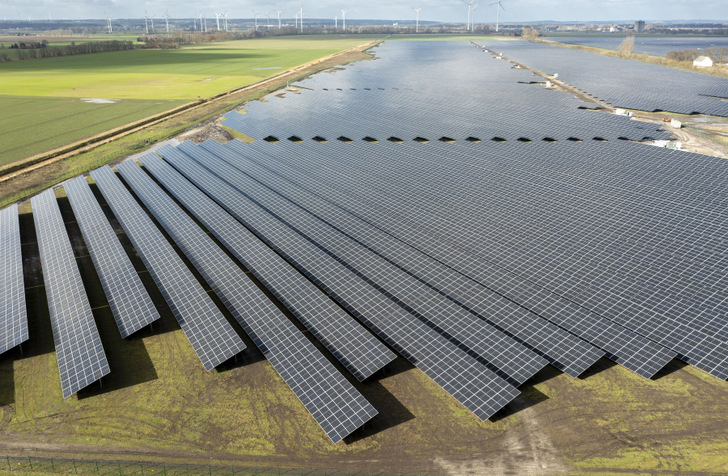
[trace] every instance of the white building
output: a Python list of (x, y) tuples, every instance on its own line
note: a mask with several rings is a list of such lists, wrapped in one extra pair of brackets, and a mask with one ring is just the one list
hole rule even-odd
[(713, 62), (711, 58), (710, 57), (702, 56), (698, 56), (693, 62), (693, 66), (698, 68), (711, 67), (713, 66)]

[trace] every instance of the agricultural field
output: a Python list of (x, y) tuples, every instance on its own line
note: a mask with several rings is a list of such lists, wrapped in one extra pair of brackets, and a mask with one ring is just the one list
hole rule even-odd
[[(293, 67), (370, 41), (376, 37), (364, 36), (306, 36), (211, 43), (174, 50), (138, 50), (2, 63), (0, 69), (3, 79), (3, 93), (0, 97), (0, 121), (5, 127), (9, 122), (16, 133), (3, 135), (0, 139), (0, 165), (5, 164), (79, 140), (105, 130), (146, 117), (200, 97), (205, 98), (273, 76)], [(113, 103), (84, 103), (84, 99), (115, 99)]]
[[(380, 412), (375, 420), (334, 446), (251, 341), (237, 362), (231, 361), (211, 372), (205, 372), (125, 235), (119, 235), (163, 316), (152, 328), (122, 341), (67, 201), (59, 191), (60, 204), (112, 371), (104, 380), (65, 400), (62, 395), (29, 206), (21, 207), (21, 226), (29, 309), (31, 341), (0, 357), (0, 453), (35, 455), (89, 459), (114, 459), (246, 466), (386, 472), (474, 474), (527, 474), (534, 471), (615, 472), (639, 473), (692, 471), (716, 474), (728, 471), (723, 411), (728, 404), (727, 383), (675, 361), (653, 379), (646, 380), (604, 359), (578, 380), (547, 366), (521, 388), (522, 395), (488, 421), (481, 422), (411, 364), (400, 358), (366, 384), (351, 381)], [(336, 360), (320, 348), (337, 367)]]

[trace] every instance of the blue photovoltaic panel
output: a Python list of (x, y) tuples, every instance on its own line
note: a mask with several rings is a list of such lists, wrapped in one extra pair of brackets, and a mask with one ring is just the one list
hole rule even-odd
[(114, 231), (88, 185), (85, 177), (81, 176), (63, 185), (97, 272), (122, 338), (125, 338), (158, 319), (160, 316)]
[(210, 370), (242, 351), (245, 345), (185, 264), (152, 221), (109, 167), (106, 166), (91, 172), (92, 177), (149, 271), (206, 370)]
[(334, 302), (329, 297), (223, 209), (154, 153), (144, 156), (143, 164), (158, 180), (242, 262), (270, 292), (286, 306), (291, 312), (359, 381), (363, 381), (395, 358), (394, 353), (389, 350), (351, 316)]
[[(259, 148), (248, 147), (239, 141), (230, 142), (229, 148), (237, 153), (230, 163), (257, 180), (287, 197), (328, 222), (378, 254), (467, 308), (543, 356), (553, 365), (575, 378), (606, 354), (602, 351), (520, 306), (475, 282), (414, 248), (392, 237), (373, 224), (368, 223), (331, 202), (321, 198), (313, 182), (310, 189), (300, 186), (265, 167), (269, 162), (275, 162), (273, 155), (260, 154)], [(214, 152), (223, 153), (218, 143), (205, 142), (202, 146)]]
[(386, 294), (392, 295), (428, 323), (458, 344), (467, 348), (485, 361), (512, 385), (519, 386), (547, 365), (547, 361), (485, 321), (478, 318), (395, 265), (387, 261), (326, 222), (267, 187), (252, 179), (230, 164), (229, 151), (223, 148), (218, 157), (186, 141), (177, 148), (189, 153), (196, 160), (235, 187), (241, 193), (258, 203), (281, 220), (304, 234), (311, 240), (344, 263)]
[(517, 396), (519, 392), (511, 385), (384, 295), (304, 237), (246, 199), (238, 191), (187, 156), (170, 147), (164, 147), (156, 151), (177, 169), (298, 269), (335, 299), (340, 305), (353, 314), (371, 330), (416, 366), (481, 419), (487, 419)]
[(53, 189), (49, 189), (32, 198), (31, 201), (45, 286), (61, 381), (63, 396), (67, 398), (110, 372), (108, 364), (75, 258)]
[(334, 443), (338, 442), (376, 415), (377, 411), (366, 400), (326, 359), (247, 276), (244, 272), (156, 183), (133, 162), (128, 161), (118, 166), (119, 172), (137, 195), (187, 256), (211, 287), (317, 421)]
[[(332, 144), (323, 150), (302, 144), (277, 144), (274, 149), (262, 141), (248, 146), (234, 140), (226, 145), (254, 161), (256, 152), (265, 155), (256, 162), (261, 166), (274, 171), (328, 199), (386, 232), (459, 272), (464, 276), (468, 276), (505, 297), (605, 350), (612, 359), (646, 378), (652, 376), (677, 355), (656, 343), (507, 271), (449, 245), (443, 240), (421, 231), (409, 218), (423, 212), (415, 208), (406, 209), (400, 200), (391, 212), (386, 210), (387, 194), (369, 192), (383, 181), (370, 172), (357, 170), (353, 165), (362, 161), (371, 163), (383, 156), (395, 161), (393, 154), (360, 144), (343, 146), (353, 160), (346, 160), (340, 145)], [(463, 279), (449, 274), (450, 279), (442, 280), (438, 278), (439, 286), (458, 286), (455, 292), (459, 299), (469, 299), (469, 291), (460, 287)], [(391, 241), (383, 237), (371, 246), (381, 246)], [(399, 144), (397, 151), (405, 157), (410, 151)], [(419, 150), (412, 151), (413, 156), (423, 157), (425, 151)]]
[(18, 205), (14, 204), (0, 210), (0, 354), (15, 347), (29, 338), (25, 294), (18, 211)]

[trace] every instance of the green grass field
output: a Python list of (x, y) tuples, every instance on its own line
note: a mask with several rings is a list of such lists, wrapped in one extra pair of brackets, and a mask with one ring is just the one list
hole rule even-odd
[[(286, 37), (213, 43), (174, 50), (138, 50), (1, 63), (0, 68), (3, 84), (0, 100), (0, 165), (5, 164), (88, 137), (94, 134), (162, 111), (198, 97), (208, 97), (256, 82), (296, 66), (372, 40), (373, 36), (341, 36)], [(81, 102), (80, 98), (112, 98), (121, 100), (114, 104), (95, 105)]]

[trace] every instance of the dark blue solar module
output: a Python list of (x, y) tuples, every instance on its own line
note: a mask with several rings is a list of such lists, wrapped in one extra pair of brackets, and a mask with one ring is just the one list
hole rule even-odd
[(0, 355), (29, 339), (21, 247), (18, 208), (15, 204), (0, 210), (0, 259)]
[(33, 213), (53, 335), (63, 394), (65, 399), (108, 374), (110, 370), (73, 251), (53, 189), (49, 189), (31, 199)]

